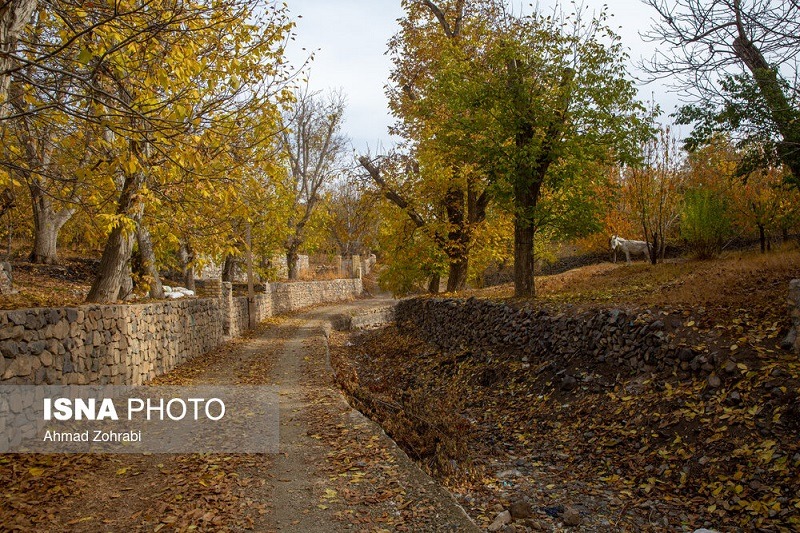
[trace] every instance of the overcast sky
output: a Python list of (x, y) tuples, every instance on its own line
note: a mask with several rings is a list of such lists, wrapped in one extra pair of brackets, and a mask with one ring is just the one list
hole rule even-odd
[[(394, 145), (386, 130), (392, 119), (388, 112), (384, 89), (390, 70), (390, 62), (386, 53), (388, 40), (398, 30), (397, 19), (403, 15), (399, 0), (288, 0), (289, 8), (297, 19), (296, 39), (287, 54), (293, 63), (300, 65), (311, 51), (315, 51), (315, 58), (309, 69), (311, 90), (341, 89), (347, 98), (348, 104), (345, 132), (352, 140), (354, 147), (360, 154), (367, 150), (382, 152)], [(639, 0), (617, 0), (612, 3), (601, 0), (585, 0), (584, 4), (591, 10), (599, 11), (605, 3), (609, 3), (609, 13), (613, 15), (609, 25), (618, 29), (624, 46), (629, 48), (632, 61), (652, 55), (653, 45), (642, 41), (637, 33), (649, 28), (654, 12)], [(663, 86), (652, 84), (640, 87), (640, 98), (649, 101), (652, 97), (667, 113), (671, 113), (678, 103), (676, 96), (666, 92)], [(549, 10), (555, 2), (551, 0), (540, 0), (540, 10)]]

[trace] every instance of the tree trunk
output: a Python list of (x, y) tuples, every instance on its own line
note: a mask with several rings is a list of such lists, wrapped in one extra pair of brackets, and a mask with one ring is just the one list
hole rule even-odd
[[(449, 228), (447, 239), (444, 249), (449, 259), (449, 269), (447, 287), (447, 292), (456, 292), (465, 289), (467, 279), (469, 258), (469, 245), (471, 238), (471, 228), (467, 219), (469, 215), (469, 205), (471, 198), (465, 197), (464, 191), (456, 186), (452, 186), (447, 192), (444, 199), (444, 205), (447, 216)], [(458, 174), (458, 169), (454, 169), (454, 175)]]
[(48, 201), (42, 203), (34, 201), (34, 244), (28, 260), (33, 263), (52, 264), (58, 263), (57, 242), (59, 233), (65, 223), (71, 218), (75, 211), (71, 209), (63, 209), (58, 212), (54, 212)]
[(34, 263), (49, 264), (54, 264), (58, 262), (57, 249), (58, 234), (65, 223), (71, 218), (75, 211), (74, 209), (61, 209), (58, 213), (54, 211), (51, 198), (45, 194), (37, 179), (27, 179), (31, 196), (34, 225), (34, 241), (32, 250), (29, 256), (29, 261)]
[(222, 281), (227, 282), (233, 282), (235, 277), (236, 261), (233, 255), (227, 255), (224, 262), (222, 271), (221, 275)]
[(5, 118), (8, 112), (8, 92), (11, 76), (5, 72), (13, 66), (13, 61), (8, 55), (14, 52), (19, 38), (23, 32), (37, 6), (37, 0), (7, 0), (0, 3), (0, 119)]
[(428, 285), (428, 292), (431, 294), (438, 294), (441, 281), (440, 273), (436, 273), (431, 276)]
[[(181, 242), (179, 253), (183, 278), (184, 287), (195, 292), (195, 282), (194, 269), (192, 265), (192, 262), (194, 258), (194, 254), (190, 245), (186, 242)], [(227, 257), (225, 262), (227, 265)]]
[(118, 298), (120, 300), (125, 300), (128, 296), (132, 294), (134, 288), (132, 274), (131, 262), (129, 262), (124, 265), (122, 279), (120, 284), (120, 288)]
[(149, 293), (151, 298), (164, 298), (164, 293), (158, 270), (151, 237), (149, 231), (142, 221), (140, 221), (137, 230), (137, 240), (142, 262), (142, 268), (147, 279), (150, 287)]
[(800, 143), (800, 121), (798, 121), (798, 111), (784, 92), (778, 70), (767, 63), (760, 49), (744, 35), (740, 28), (740, 35), (733, 40), (733, 49), (738, 58), (745, 64), (752, 74), (771, 116), (783, 139), (778, 144), (778, 154), (782, 161), (790, 170), (796, 187), (800, 187), (800, 151), (798, 147)]
[(296, 280), (299, 278), (298, 263), (298, 248), (295, 244), (290, 244), (287, 248), (286, 256), (287, 262), (287, 274), (289, 280)]
[[(534, 266), (534, 240), (535, 232), (534, 213), (548, 169), (556, 159), (555, 149), (562, 137), (572, 93), (570, 87), (575, 73), (572, 68), (565, 68), (558, 89), (559, 100), (554, 114), (547, 125), (543, 140), (536, 135), (537, 129), (534, 118), (530, 116), (530, 101), (523, 82), (524, 72), (527, 66), (523, 60), (514, 60), (507, 64), (515, 111), (521, 120), (515, 136), (515, 144), (521, 158), (516, 165), (514, 180), (515, 217), (514, 250), (515, 263), (514, 270), (515, 297), (535, 297)], [(530, 151), (535, 142), (540, 142), (537, 158), (531, 160), (523, 154)]]
[(656, 265), (658, 261), (659, 250), (660, 242), (659, 233), (655, 232), (652, 236), (652, 246), (650, 252), (650, 256), (649, 258), (652, 265)]
[(468, 272), (469, 259), (468, 255), (459, 257), (450, 258), (447, 287), (447, 292), (457, 292), (465, 289)]
[(126, 277), (130, 278), (129, 271), (129, 264), (133, 247), (134, 235), (126, 232), (122, 225), (117, 225), (110, 234), (103, 253), (98, 274), (87, 297), (87, 302), (104, 303), (114, 303), (120, 296), (121, 289)]
[(533, 247), (535, 230), (530, 223), (523, 217), (516, 216), (514, 224), (514, 275), (515, 297), (535, 297), (534, 272), (534, 251)]
[[(100, 269), (87, 297), (87, 302), (102, 303), (114, 303), (120, 296), (121, 289), (130, 277), (130, 262), (136, 230), (128, 231), (123, 223), (115, 226), (109, 235), (101, 260)], [(144, 178), (143, 174), (133, 174), (126, 177), (121, 189), (116, 211), (117, 215), (127, 215), (134, 212), (135, 197), (142, 185)]]
[(766, 238), (765, 227), (763, 224), (757, 223), (757, 226), (759, 231), (760, 251), (762, 254), (766, 253)]

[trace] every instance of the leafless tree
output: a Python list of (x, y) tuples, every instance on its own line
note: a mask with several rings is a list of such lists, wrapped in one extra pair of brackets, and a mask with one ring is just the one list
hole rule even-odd
[(283, 148), (289, 164), (288, 182), (286, 187), (292, 204), (288, 224), (289, 233), (284, 245), (290, 279), (297, 279), (299, 273), (297, 267), (298, 251), (306, 240), (307, 227), (322, 197), (322, 189), (338, 175), (342, 168), (342, 157), (348, 145), (348, 140), (341, 130), (345, 107), (345, 99), (342, 94), (334, 92), (326, 96), (315, 93), (298, 93), (293, 109), (284, 116)]
[(379, 191), (367, 184), (356, 172), (351, 170), (340, 180), (335, 183), (328, 204), (330, 219), (329, 229), (332, 242), (340, 255), (347, 256), (367, 253), (377, 237), (379, 222), (377, 207), (380, 197)]
[(658, 19), (650, 30), (642, 34), (643, 38), (661, 44), (653, 58), (642, 64), (652, 77), (668, 79), (678, 90), (698, 104), (684, 117), (687, 121), (700, 121), (705, 130), (699, 133), (708, 137), (719, 124), (731, 129), (750, 130), (743, 134), (756, 141), (773, 143), (777, 158), (791, 170), (796, 183), (800, 184), (800, 87), (798, 83), (800, 48), (800, 2), (794, 0), (643, 0), (658, 13)]

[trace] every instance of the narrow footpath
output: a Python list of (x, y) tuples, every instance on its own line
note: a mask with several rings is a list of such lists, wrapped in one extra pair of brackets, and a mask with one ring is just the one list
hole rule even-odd
[[(450, 495), (419, 469), (378, 426), (350, 407), (336, 387), (330, 369), (325, 331), (334, 317), (376, 305), (376, 301), (365, 300), (315, 309), (270, 321), (247, 338), (234, 340), (212, 353), (188, 363), (157, 379), (155, 385), (277, 385), (280, 401), (280, 448), (278, 454), (94, 455), (22, 456), (18, 482), (4, 491), (0, 530), (75, 531), (173, 531), (198, 530), (324, 532), (347, 531), (479, 531)], [(25, 476), (25, 470), (38, 475)]]

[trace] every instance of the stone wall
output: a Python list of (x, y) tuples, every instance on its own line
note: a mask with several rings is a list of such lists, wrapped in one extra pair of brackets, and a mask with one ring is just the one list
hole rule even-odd
[[(288, 279), (288, 264), (286, 254), (274, 254), (269, 260), (269, 266), (275, 269), (276, 275), (279, 279)], [(298, 273), (302, 275), (310, 270), (310, 260), (308, 255), (298, 254), (297, 265)]]
[[(216, 347), (230, 337), (239, 336), (249, 328), (250, 306), (246, 297), (233, 297), (230, 283), (210, 282), (202, 287), (204, 298), (130, 305), (91, 305), (74, 308), (49, 308), (0, 311), (0, 384), (93, 384), (138, 385)], [(361, 280), (347, 280), (268, 284), (268, 290), (254, 296), (252, 308), (256, 324), (275, 314), (291, 311), (321, 303), (352, 299), (361, 294)]]
[(704, 356), (687, 347), (673, 347), (663, 321), (649, 311), (633, 312), (617, 309), (590, 311), (570, 316), (527, 308), (518, 309), (501, 303), (474, 299), (415, 298), (401, 301), (396, 307), (396, 321), (400, 329), (446, 348), (463, 346), (473, 349), (517, 349), (523, 359), (543, 357), (550, 359), (567, 358), (577, 354), (593, 357), (599, 362), (612, 364), (621, 370), (650, 371), (678, 368), (685, 371), (711, 373), (714, 368)]
[(7, 294), (12, 294), (17, 293), (13, 287), (12, 266), (7, 262), (0, 262), (0, 294), (6, 295)]
[[(285, 254), (276, 254), (268, 258), (253, 258), (256, 263), (263, 263), (275, 270), (275, 274), (279, 280), (288, 278), (288, 273), (287, 260)], [(215, 279), (220, 279), (222, 275), (223, 265), (219, 264), (212, 260), (208, 260), (197, 274), (198, 279), (204, 280)], [(232, 274), (232, 278), (234, 282), (243, 283), (247, 281), (246, 261), (240, 260), (234, 266)], [(300, 273), (307, 273), (310, 269), (310, 263), (309, 256), (301, 254), (298, 257), (298, 268)], [(255, 279), (260, 282), (260, 276), (254, 272)]]
[(347, 276), (353, 278), (359, 277), (359, 270), (361, 276), (370, 274), (377, 261), (375, 254), (370, 254), (369, 256), (363, 257), (356, 255), (346, 258), (339, 256), (340, 266), (339, 270), (341, 276)]
[(377, 328), (382, 327), (395, 322), (395, 308), (396, 302), (391, 304), (367, 309), (357, 310), (353, 313), (336, 316), (333, 322), (334, 329), (341, 331), (348, 331)]
[(280, 314), (326, 302), (339, 301), (351, 299), (361, 294), (362, 290), (362, 281), (358, 279), (339, 279), (326, 281), (284, 283), (274, 283), (270, 284), (272, 295), (272, 313)]
[(249, 306), (247, 297), (236, 297), (231, 299), (231, 305), (229, 308), (229, 312), (224, 330), (225, 335), (232, 337), (239, 337), (249, 329)]
[(177, 301), (130, 305), (95, 305), (76, 308), (52, 308), (0, 311), (0, 384), (99, 384), (138, 385), (193, 357), (199, 356), (215, 347), (222, 337), (222, 324), (220, 320), (220, 301), (211, 299), (188, 299)]

